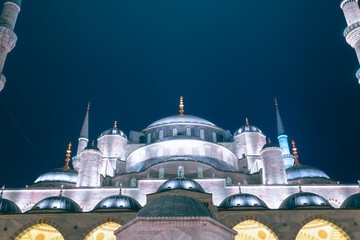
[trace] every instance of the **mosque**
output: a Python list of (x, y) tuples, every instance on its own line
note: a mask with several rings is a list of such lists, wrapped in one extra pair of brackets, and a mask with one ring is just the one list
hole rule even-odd
[[(70, 240), (171, 239), (200, 240), (205, 239), (270, 240), (339, 240), (360, 239), (360, 189), (358, 184), (343, 185), (333, 179), (321, 170), (314, 167), (300, 164), (295, 142), (289, 140), (282, 121), (278, 104), (275, 99), (275, 113), (277, 120), (278, 140), (271, 142), (261, 130), (246, 119), (243, 126), (234, 132), (226, 130), (203, 118), (184, 114), (184, 99), (180, 97), (179, 113), (153, 122), (140, 131), (130, 131), (129, 135), (121, 131), (116, 121), (112, 127), (102, 132), (97, 139), (89, 139), (90, 123), (90, 106), (88, 106), (80, 133), (76, 153), (71, 156), (71, 142), (66, 151), (65, 165), (42, 174), (31, 184), (19, 189), (2, 189), (0, 195), (0, 239), (21, 240)], [(16, 36), (13, 31), (21, 4), (21, 0), (6, 0), (0, 20), (0, 62), (1, 72), (7, 54), (15, 46)], [(346, 14), (358, 14), (360, 23), (360, 10), (356, 0), (346, 0), (340, 4)], [(2, 88), (7, 80), (1, 73)]]

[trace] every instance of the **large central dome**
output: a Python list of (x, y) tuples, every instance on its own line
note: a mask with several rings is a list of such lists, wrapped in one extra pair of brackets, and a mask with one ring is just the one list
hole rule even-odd
[(178, 123), (203, 124), (211, 126), (215, 126), (216, 125), (206, 120), (195, 116), (187, 115), (173, 115), (159, 120), (154, 122), (147, 127), (148, 128), (149, 128), (160, 125), (167, 124)]

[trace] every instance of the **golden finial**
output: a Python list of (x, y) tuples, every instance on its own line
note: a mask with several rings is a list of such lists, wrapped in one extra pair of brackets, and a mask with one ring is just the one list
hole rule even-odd
[(298, 160), (298, 157), (297, 148), (296, 148), (294, 140), (292, 140), (293, 149), (291, 150), (293, 150), (293, 154), (295, 159), (295, 166), (300, 166), (301, 165)]
[(68, 150), (65, 152), (67, 152), (65, 162), (66, 160), (66, 163), (64, 167), (63, 168), (67, 170), (70, 169), (69, 164), (71, 153), (71, 145), (72, 147), (71, 141), (68, 146)]
[(92, 140), (92, 142), (91, 146), (94, 147), (95, 145), (94, 140)]
[(180, 99), (180, 105), (179, 106), (180, 108), (179, 113), (180, 111), (180, 116), (183, 116), (184, 114), (183, 115), (184, 111), (183, 96), (181, 96)]
[(275, 96), (275, 106), (278, 106), (277, 99)]
[(88, 102), (87, 111), (89, 111), (90, 107), (90, 101)]
[(249, 123), (248, 118), (246, 118), (246, 124), (248, 127)]
[(117, 121), (115, 121), (114, 123), (114, 127), (116, 130), (117, 126)]
[(269, 137), (268, 139), (268, 143), (271, 143), (271, 141)]

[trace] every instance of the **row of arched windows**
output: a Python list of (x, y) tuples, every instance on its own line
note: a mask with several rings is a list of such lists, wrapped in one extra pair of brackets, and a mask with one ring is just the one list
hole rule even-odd
[[(199, 134), (200, 139), (205, 140), (205, 133), (204, 129), (200, 129)], [(217, 135), (214, 131), (212, 134), (212, 140), (213, 142), (217, 142)], [(164, 130), (160, 130), (159, 133), (159, 140), (163, 139), (164, 137)], [(175, 128), (173, 129), (172, 130), (172, 136), (177, 136), (178, 134), (178, 130), (179, 129)], [(191, 129), (189, 128), (187, 128), (185, 132), (186, 134), (186, 136), (192, 136)], [(148, 133), (147, 136), (147, 143), (151, 143), (151, 141), (152, 133)]]

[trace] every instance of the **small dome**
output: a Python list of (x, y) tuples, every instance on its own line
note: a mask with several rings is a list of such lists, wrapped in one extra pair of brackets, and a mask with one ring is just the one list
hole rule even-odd
[(251, 125), (244, 125), (235, 132), (234, 135), (235, 136), (242, 133), (247, 132), (257, 132), (262, 133), (262, 132), (258, 127)]
[(57, 168), (40, 176), (36, 179), (34, 183), (45, 182), (65, 182), (69, 183), (76, 184), (77, 180), (77, 175), (78, 175), (77, 171), (76, 171), (72, 169)]
[(347, 198), (342, 204), (340, 208), (355, 209), (359, 209), (360, 207), (360, 193), (358, 193), (353, 195), (352, 195)]
[(298, 179), (311, 178), (321, 178), (330, 179), (330, 177), (322, 171), (316, 168), (310, 166), (304, 165), (300, 165), (298, 166), (294, 166), (287, 169), (286, 168), (286, 172), (287, 180), (289, 181)]
[(119, 129), (117, 128), (112, 128), (110, 129), (109, 129), (103, 132), (100, 136), (101, 137), (105, 135), (120, 135), (122, 137), (127, 139), (127, 137), (125, 133)]
[(159, 192), (176, 189), (182, 189), (187, 190), (200, 192), (205, 193), (204, 189), (202, 188), (200, 184), (193, 180), (188, 178), (181, 177), (177, 177), (177, 178), (170, 179), (165, 182), (162, 184), (160, 186), (157, 191), (158, 192)]
[(291, 209), (299, 207), (316, 207), (314, 206), (332, 208), (329, 202), (322, 197), (316, 194), (308, 192), (300, 192), (295, 194), (294, 194), (285, 199), (281, 204), (279, 208), (282, 209)]
[(113, 195), (102, 200), (95, 206), (94, 210), (96, 210), (103, 209), (101, 210), (108, 209), (128, 209), (137, 211), (141, 209), (141, 205), (134, 199), (128, 196), (120, 195)]
[(21, 211), (19, 207), (13, 202), (7, 199), (0, 197), (0, 214), (16, 214), (21, 213)]
[(100, 152), (99, 148), (94, 144), (94, 141), (92, 144), (88, 144), (86, 148), (83, 150), (92, 150), (99, 151)]
[(165, 124), (180, 123), (187, 123), (191, 124), (193, 123), (198, 124), (202, 124), (211, 126), (215, 126), (216, 125), (206, 120), (195, 116), (187, 115), (182, 115), (184, 116), (178, 115), (173, 115), (159, 120), (151, 124), (146, 128), (148, 128), (156, 126)]
[(212, 212), (202, 203), (198, 200), (188, 196), (180, 195), (165, 195), (155, 199), (143, 207), (138, 213), (138, 217), (208, 217), (215, 218)]
[(267, 143), (263, 146), (262, 150), (268, 148), (274, 147), (279, 148), (279, 146), (277, 144), (273, 143), (269, 142), (271, 143)]
[(255, 207), (268, 208), (266, 204), (260, 199), (257, 196), (249, 194), (241, 193), (240, 194), (236, 194), (228, 197), (222, 201), (222, 202), (219, 206), (219, 208), (223, 208), (242, 207)]
[(69, 198), (61, 196), (52, 196), (54, 197), (49, 197), (42, 200), (35, 204), (33, 208), (30, 210), (61, 210), (71, 212), (80, 212), (82, 211), (80, 207), (76, 202)]

